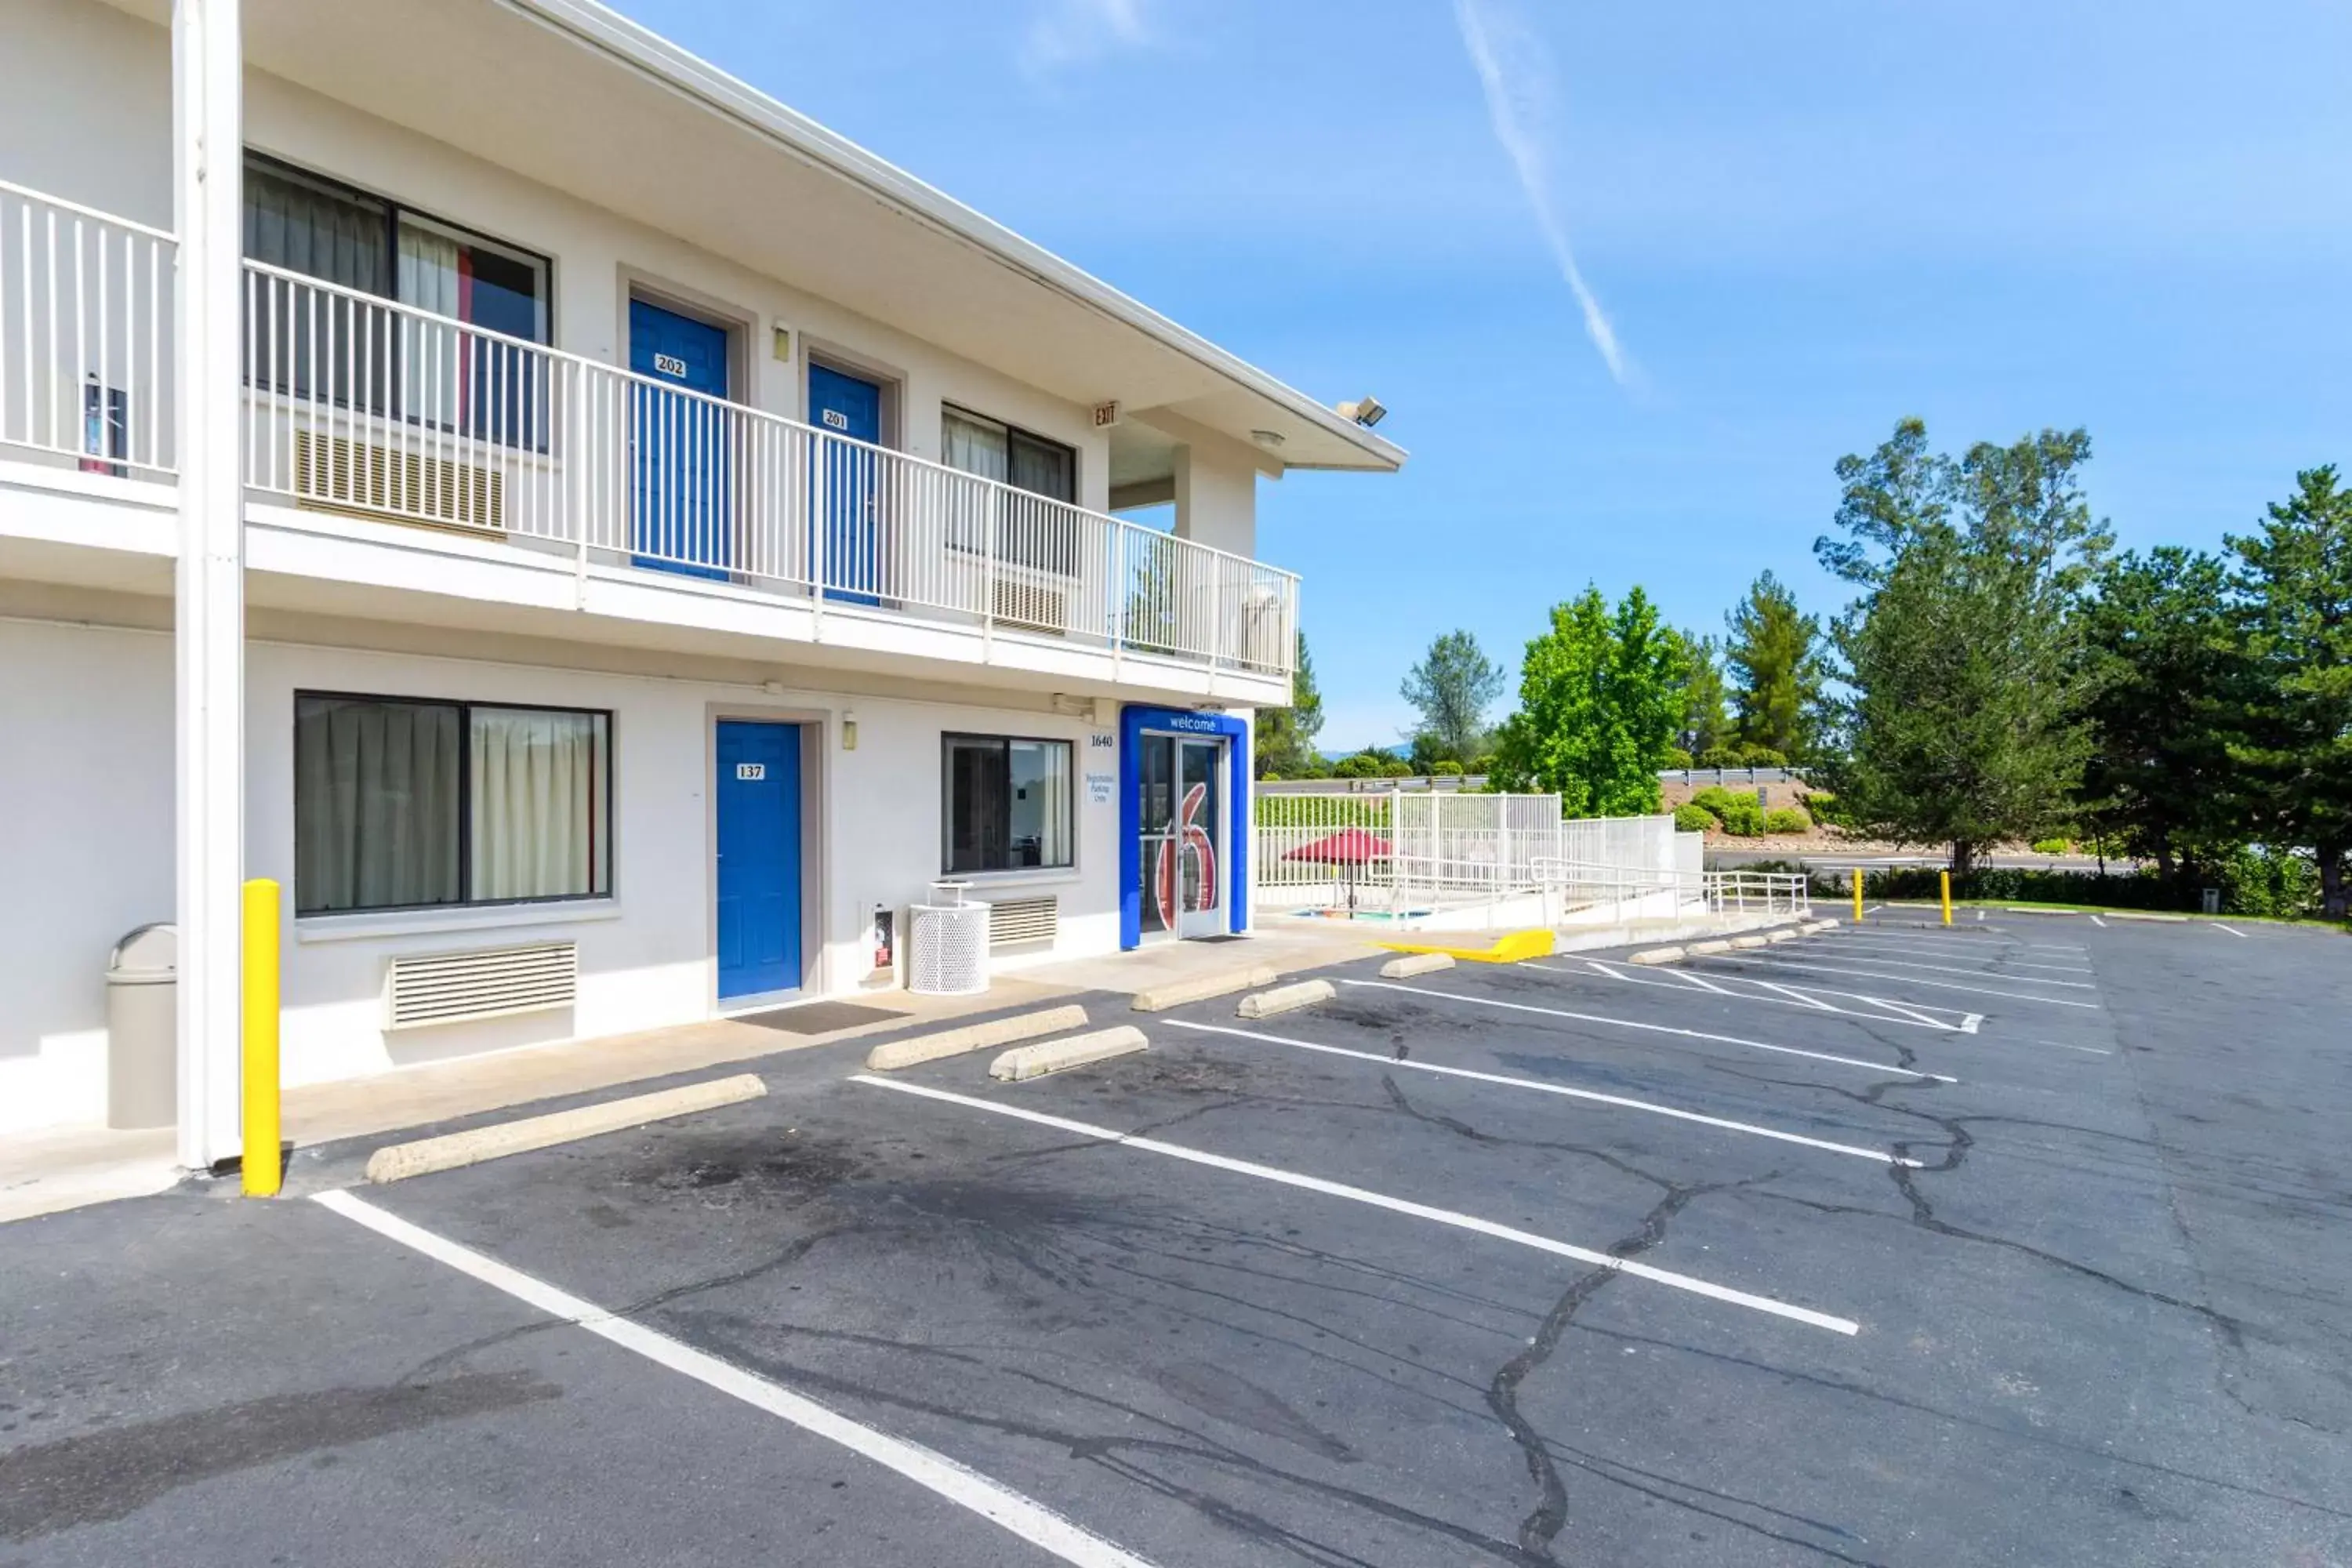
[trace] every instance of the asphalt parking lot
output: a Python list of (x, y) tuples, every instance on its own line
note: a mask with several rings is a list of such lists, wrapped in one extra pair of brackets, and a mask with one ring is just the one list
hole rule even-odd
[(1335, 1002), (1250, 1023), (1226, 1000), (1141, 1016), (1150, 1052), (1019, 1085), (991, 1081), (983, 1052), (885, 1076), (824, 1047), (761, 1061), (768, 1097), (698, 1116), (383, 1187), (355, 1186), (360, 1149), (306, 1158), (275, 1204), (190, 1190), (0, 1227), (0, 1563), (1163, 1564), (2352, 1564), (2352, 1248), (2343, 1238), (2352, 1194), (2352, 947), (2333, 933), (1995, 915), (1947, 931), (1889, 910), (1857, 929), (1665, 969), (1579, 954), (1385, 983), (1370, 963), (1334, 971)]

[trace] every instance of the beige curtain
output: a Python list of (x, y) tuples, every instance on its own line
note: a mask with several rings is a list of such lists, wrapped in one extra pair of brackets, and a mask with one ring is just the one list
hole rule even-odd
[(477, 902), (585, 895), (609, 889), (609, 803), (605, 798), (606, 717), (600, 714), (478, 708), (471, 710), (471, 896)]
[(394, 908), (454, 902), (462, 896), (458, 859), (460, 718), (456, 707), (307, 697), (298, 700), (296, 725), (296, 888), (298, 910), (315, 911)]

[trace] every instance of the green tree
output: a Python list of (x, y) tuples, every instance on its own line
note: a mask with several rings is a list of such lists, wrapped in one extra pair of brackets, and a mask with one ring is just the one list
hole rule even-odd
[(1522, 664), (1519, 709), (1501, 726), (1495, 768), (1495, 782), (1502, 788), (1558, 793), (1570, 816), (1638, 815), (1656, 812), (1661, 798), (1657, 774), (1682, 719), (1689, 656), (1683, 638), (1662, 624), (1644, 591), (1636, 586), (1612, 610), (1596, 586), (1551, 610), (1549, 630), (1528, 643)]
[(1864, 830), (1907, 843), (1948, 843), (1954, 870), (1969, 871), (1979, 849), (2003, 840), (2028, 839), (2065, 815), (2091, 749), (2084, 713), (2092, 679), (2081, 650), (2080, 603), (2112, 540), (2089, 510), (2078, 476), (2091, 451), (2086, 433), (2043, 430), (2005, 447), (1980, 442), (1957, 461), (1931, 451), (1923, 421), (1906, 418), (1871, 457), (1848, 456), (1836, 466), (1843, 489), (1837, 521), (1847, 536), (1816, 543), (1822, 563), (1864, 591), (1832, 629), (1848, 694), (1830, 710), (1839, 744), (1827, 773), (1843, 811)]
[(1413, 732), (1417, 757), (1423, 750), (1418, 743), (1424, 736), (1430, 742), (1431, 761), (1441, 756), (1462, 762), (1476, 754), (1486, 736), (1486, 714), (1502, 689), (1507, 673), (1485, 656), (1473, 633), (1455, 629), (1435, 638), (1420, 662), (1410, 668), (1399, 693), (1419, 711), (1420, 720)]
[(2232, 619), (2228, 573), (2218, 558), (2167, 545), (2146, 555), (2126, 554), (2106, 564), (2084, 613), (2085, 652), (2093, 677), (2088, 715), (2093, 743), (2080, 794), (2086, 823), (2130, 855), (2153, 858), (2164, 877), (2174, 877), (2181, 858), (2229, 839), (2243, 808), (2228, 742), (2244, 694), (2244, 668)]
[(1685, 632), (1680, 635), (1688, 672), (1683, 690), (1682, 712), (1675, 744), (1695, 758), (1724, 744), (1730, 734), (1725, 712), (1726, 699), (1718, 646), (1714, 637), (1695, 637)]
[(2345, 858), (2352, 845), (2352, 492), (2341, 488), (2333, 465), (2298, 473), (2295, 492), (2286, 501), (2271, 504), (2258, 533), (2227, 540), (2238, 562), (2239, 625), (2252, 678), (2234, 757), (2249, 772), (2249, 799), (2261, 804), (2249, 826), (2274, 849), (2294, 847), (2311, 849), (2318, 866), (2323, 911), (2334, 919), (2347, 914)]
[(1801, 613), (1793, 594), (1768, 570), (1757, 578), (1743, 602), (1727, 615), (1724, 660), (1733, 677), (1734, 737), (1746, 748), (1764, 748), (1786, 760), (1805, 755), (1819, 721), (1826, 669), (1822, 652), (1819, 619)]
[(1322, 705), (1304, 631), (1297, 632), (1291, 704), (1286, 708), (1259, 710), (1255, 719), (1255, 772), (1260, 778), (1271, 773), (1286, 779), (1318, 776), (1325, 767), (1313, 743), (1324, 722)]

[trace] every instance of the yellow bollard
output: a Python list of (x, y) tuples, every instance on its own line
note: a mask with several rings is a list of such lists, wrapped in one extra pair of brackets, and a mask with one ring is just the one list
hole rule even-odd
[(277, 1195), (281, 1186), (279, 1078), (279, 884), (266, 878), (244, 883), (242, 910), (242, 1190), (248, 1196)]
[(1854, 867), (1852, 873), (1853, 921), (1858, 924), (1864, 920), (1864, 870), (1859, 867)]
[(1948, 868), (1940, 873), (1940, 881), (1942, 913), (1942, 924), (1948, 927), (1952, 924), (1952, 911), (1950, 874)]

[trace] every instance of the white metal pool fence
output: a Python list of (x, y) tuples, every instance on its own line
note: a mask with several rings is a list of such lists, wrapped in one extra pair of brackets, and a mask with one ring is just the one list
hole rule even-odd
[(1669, 816), (1564, 820), (1557, 795), (1459, 794), (1392, 790), (1384, 794), (1259, 795), (1255, 805), (1256, 900), (1262, 910), (1300, 911), (1343, 909), (1403, 920), (1484, 907), (1548, 922), (1584, 919), (1669, 917), (1685, 911), (1780, 911), (1802, 903), (1802, 879), (1783, 874), (1706, 872), (1701, 835), (1677, 833)]

